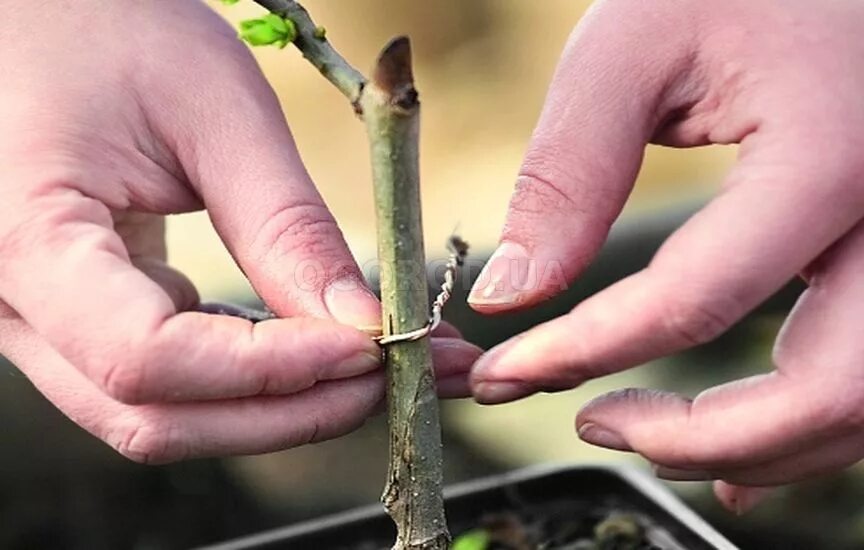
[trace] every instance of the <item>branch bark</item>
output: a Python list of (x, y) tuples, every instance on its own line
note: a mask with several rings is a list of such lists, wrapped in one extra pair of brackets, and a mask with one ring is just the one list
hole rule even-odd
[[(370, 145), (377, 219), (379, 266), (385, 336), (408, 333), (426, 325), (429, 320), (429, 297), (426, 277), (419, 181), (419, 121), (420, 105), (413, 78), (410, 41), (404, 37), (394, 39), (382, 52), (373, 71), (371, 82), (349, 64), (323, 37), (305, 9), (294, 0), (254, 0), (260, 5), (293, 21), (299, 33), (295, 44), (309, 61), (348, 98), (365, 121)], [(398, 535), (394, 550), (446, 550), (450, 540), (443, 507), (443, 464), (439, 410), (429, 341), (427, 337), (416, 341), (395, 343), (384, 346), (385, 367), (387, 372), (390, 440), (390, 465), (382, 502), (397, 526)]]
[[(381, 266), (381, 287), (385, 336), (409, 332), (425, 325), (429, 317), (419, 182), (419, 118), (420, 106), (413, 80), (410, 41), (403, 37), (392, 41), (382, 53), (361, 99), (370, 144), (377, 217), (379, 262)], [(399, 528), (395, 549), (447, 549), (449, 539), (443, 507), (442, 450), (439, 413), (428, 337), (417, 341), (397, 343), (385, 347), (385, 361), (388, 377), (388, 402), (390, 433), (390, 467), (382, 502)]]

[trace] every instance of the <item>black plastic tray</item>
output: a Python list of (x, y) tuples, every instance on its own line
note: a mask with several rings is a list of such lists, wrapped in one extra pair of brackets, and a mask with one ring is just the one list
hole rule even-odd
[[(629, 511), (647, 518), (657, 527), (647, 533), (652, 543), (665, 550), (736, 550), (734, 546), (654, 479), (633, 468), (604, 466), (569, 466), (530, 468), (503, 475), (457, 485), (446, 492), (447, 517), (452, 526), (475, 524), (485, 514), (534, 503), (571, 498), (603, 505), (611, 501), (624, 503)], [(384, 548), (396, 538), (392, 523), (379, 504), (344, 513), (207, 547), (207, 550), (261, 550), (283, 549), (294, 550), (343, 548), (357, 541), (379, 541)]]

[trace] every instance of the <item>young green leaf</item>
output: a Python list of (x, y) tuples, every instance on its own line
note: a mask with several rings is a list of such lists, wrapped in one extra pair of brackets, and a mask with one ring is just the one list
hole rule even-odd
[(238, 3), (240, 1), (238, 0), (220, 0), (221, 3), (225, 5), (233, 5)]
[(297, 36), (297, 30), (295, 24), (290, 20), (276, 14), (270, 13), (261, 18), (242, 21), (240, 24), (240, 38), (254, 46), (276, 45), (281, 48), (294, 41)]

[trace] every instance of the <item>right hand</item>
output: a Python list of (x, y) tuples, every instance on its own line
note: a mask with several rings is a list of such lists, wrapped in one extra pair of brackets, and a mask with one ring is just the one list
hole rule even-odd
[(864, 342), (860, 336), (864, 315), (864, 100), (864, 5), (861, 1), (763, 0), (609, 0), (597, 2), (574, 33), (560, 63), (521, 171), (498, 252), (470, 298), (475, 309), (491, 314), (530, 306), (565, 288), (592, 261), (628, 198), (648, 142), (678, 147), (741, 143), (739, 159), (719, 194), (666, 241), (647, 267), (587, 299), (571, 312), (522, 334), (487, 353), (472, 371), (472, 386), (477, 400), (497, 404), (547, 389), (564, 389), (712, 340), (799, 274), (810, 284), (777, 338), (773, 372), (707, 389), (694, 399), (640, 388), (615, 392), (589, 403), (576, 418), (580, 438), (601, 446), (639, 453), (657, 465), (660, 476), (677, 480), (718, 479), (717, 494), (726, 504), (748, 502), (765, 491), (735, 488), (778, 486), (847, 467), (864, 458)]
[[(384, 385), (378, 346), (359, 327), (380, 326), (380, 305), (366, 287), (335, 222), (302, 165), (277, 100), (249, 52), (230, 27), (201, 2), (114, 0), (110, 2), (36, 3), (1, 1), (0, 50), (0, 265), (0, 348), (64, 414), (129, 458), (143, 462), (165, 462), (193, 457), (267, 452), (336, 436), (359, 426), (383, 399)], [(253, 325), (247, 320), (198, 312), (198, 294), (190, 281), (166, 264), (164, 215), (206, 208), (220, 236), (263, 300), (280, 318)], [(466, 394), (465, 372), (480, 352), (447, 329), (434, 346), (444, 393)], [(311, 282), (302, 269), (311, 265), (320, 269)]]

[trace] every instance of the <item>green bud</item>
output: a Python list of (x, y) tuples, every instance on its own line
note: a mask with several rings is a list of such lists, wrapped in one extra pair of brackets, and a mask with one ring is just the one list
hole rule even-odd
[(315, 39), (321, 40), (325, 40), (326, 38), (326, 28), (322, 26), (317, 26), (314, 31), (313, 35)]
[(469, 531), (457, 537), (453, 542), (450, 550), (486, 550), (490, 544), (490, 536), (484, 529), (477, 529), (475, 530)]
[(240, 1), (238, 0), (220, 0), (222, 4), (227, 5), (233, 5), (238, 3)]
[(290, 20), (276, 14), (270, 13), (261, 18), (241, 21), (239, 37), (253, 46), (276, 45), (282, 49), (289, 43), (294, 41), (297, 36), (297, 30), (295, 24)]

